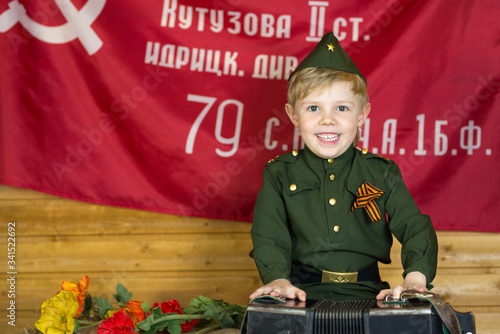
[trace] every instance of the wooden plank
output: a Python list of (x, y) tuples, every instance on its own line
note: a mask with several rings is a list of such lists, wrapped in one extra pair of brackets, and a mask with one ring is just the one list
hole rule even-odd
[[(79, 280), (80, 276), (89, 275), (93, 280), (102, 279), (109, 284), (110, 281), (120, 281), (124, 276), (134, 286), (139, 286), (142, 291), (152, 294), (158, 293), (163, 285), (154, 284), (162, 279), (166, 279), (170, 282), (168, 286), (176, 286), (176, 291), (185, 291), (181, 287), (185, 282), (185, 277), (194, 277), (195, 279), (189, 289), (191, 296), (199, 292), (201, 287), (206, 288), (208, 281), (212, 282), (211, 291), (217, 291), (218, 287), (224, 289), (231, 285), (232, 279), (239, 282), (238, 287), (225, 297), (237, 300), (244, 300), (250, 292), (261, 284), (256, 270), (214, 271), (176, 271), (172, 272), (160, 271), (149, 272), (143, 271), (122, 271), (117, 269), (109, 272), (91, 272), (87, 271), (73, 272), (55, 272), (50, 280), (51, 283), (44, 286), (39, 278), (40, 274), (21, 274), (18, 278), (19, 293), (29, 291), (28, 295), (36, 294), (40, 290), (42, 295), (46, 295), (48, 291), (54, 291), (53, 286), (59, 286), (62, 280)], [(500, 274), (469, 272), (458, 276), (455, 272), (441, 273), (436, 280), (433, 292), (437, 293), (446, 301), (454, 306), (465, 309), (475, 306), (487, 307), (500, 305), (500, 294), (497, 286), (500, 279)], [(383, 279), (388, 281), (394, 286), (401, 283), (400, 274), (389, 276), (382, 272)], [(0, 294), (6, 296), (8, 292), (1, 287)], [(228, 284), (226, 277), (231, 277)], [(481, 280), (481, 284), (477, 284), (477, 280)], [(19, 277), (26, 277), (23, 281)], [(242, 278), (246, 283), (241, 282)], [(143, 275), (147, 275), (146, 279)]]
[[(177, 299), (184, 305), (199, 294), (207, 295), (213, 298), (220, 298), (232, 303), (245, 304), (249, 301), (247, 297), (252, 290), (261, 285), (260, 280), (256, 271), (223, 271), (213, 272), (209, 274), (194, 271), (184, 272), (139, 272), (135, 273), (119, 272), (97, 273), (90, 275), (89, 293), (95, 296), (99, 295), (111, 299), (117, 283), (123, 283), (134, 295), (134, 299), (147, 301), (151, 303), (161, 300)], [(62, 280), (77, 282), (84, 274), (47, 273), (43, 274), (26, 276), (20, 274), (16, 283), (17, 289), (16, 300), (23, 309), (35, 309), (46, 299), (51, 298), (60, 288)], [(479, 293), (462, 290), (454, 291), (453, 295), (447, 295), (437, 286), (435, 292), (439, 294), (457, 310), (463, 312), (489, 312), (500, 309), (500, 302), (497, 295), (485, 293)], [(492, 285), (497, 282), (498, 278), (489, 281)], [(490, 286), (486, 284), (484, 289), (488, 290)], [(2, 296), (7, 294), (2, 291)]]
[[(143, 272), (131, 273), (115, 271), (115, 272), (91, 275), (90, 280), (89, 293), (95, 296), (111, 297), (118, 282), (123, 284), (134, 294), (133, 299), (151, 302), (161, 300), (178, 299), (182, 306), (188, 304), (191, 299), (199, 294), (221, 299), (238, 304), (245, 305), (248, 301), (247, 296), (249, 291), (261, 284), (255, 271), (221, 271), (213, 272), (208, 275), (202, 272)], [(44, 300), (49, 298), (58, 291), (62, 280), (68, 280), (76, 282), (81, 278), (82, 274), (45, 273), (36, 275), (19, 275), (17, 282), (17, 288), (19, 292), (16, 298), (17, 303), (23, 307), (22, 311), (27, 307), (26, 313), (30, 310), (39, 310), (41, 304)], [(498, 304), (489, 306), (484, 305), (489, 301), (484, 299), (484, 295), (474, 296), (480, 302), (475, 306), (461, 306), (451, 301), (451, 303), (457, 311), (466, 312), (473, 312), (476, 318), (477, 333), (496, 333), (492, 330), (498, 327), (490, 327), (491, 323), (499, 325), (498, 321), (500, 312), (500, 307), (498, 303), (498, 296), (494, 299)], [(485, 290), (491, 288), (486, 285)], [(5, 295), (2, 291), (1, 295)]]
[[(434, 287), (433, 292), (437, 293), (447, 302), (457, 307), (474, 306), (500, 306), (500, 290), (497, 283), (500, 282), (500, 267), (492, 267), (490, 268), (440, 268), (436, 277), (433, 283)], [(400, 284), (404, 281), (401, 276), (402, 271), (398, 268), (391, 268), (384, 265), (381, 269), (381, 275), (382, 279), (388, 281), (393, 286)]]
[[(17, 199), (9, 200), (3, 200), (0, 209), (0, 216), (17, 221), (19, 235), (27, 236), (56, 235), (68, 235), (138, 234), (159, 233), (220, 233), (232, 232), (249, 233), (252, 224), (199, 218), (177, 216), (137, 210), (97, 205), (57, 198), (46, 195), (48, 199), (39, 198), (24, 200)], [(500, 242), (500, 234), (488, 233), (438, 231), (440, 267), (472, 266), (493, 265), (500, 261), (500, 251), (492, 252)], [(400, 263), (400, 245), (396, 240), (390, 255), (395, 263)], [(13, 188), (2, 186), (0, 194), (4, 188)]]
[(476, 334), (498, 334), (500, 326), (500, 316), (499, 318), (500, 311), (500, 307), (490, 308), (486, 310), (479, 307), (477, 308), (472, 307), (465, 310), (462, 310), (459, 308), (454, 307), (456, 311), (463, 312), (472, 312), (475, 320)]
[(22, 310), (16, 310), (14, 326), (11, 325), (7, 322), (12, 321), (6, 316), (8, 315), (7, 311), (2, 308), (0, 311), (0, 333), (17, 334), (24, 334), (24, 328), (30, 327), (34, 328), (34, 324), (39, 318), (41, 314), (39, 309), (26, 311)]
[[(439, 251), (438, 252), (438, 265), (440, 268), (447, 267), (465, 267), (497, 266), (500, 261), (500, 249), (498, 246), (500, 243), (500, 233), (463, 232), (455, 231), (437, 231)], [(395, 238), (391, 253), (391, 258), (394, 264), (401, 266), (401, 261), (400, 257), (401, 249), (401, 245)]]
[[(133, 295), (134, 300), (146, 301), (151, 304), (172, 299), (177, 299), (183, 305), (187, 306), (191, 300), (201, 294), (216, 299), (223, 299), (228, 302), (245, 305), (248, 303), (248, 295), (262, 283), (255, 270), (238, 270), (236, 271), (219, 271), (207, 273), (195, 271), (177, 272), (132, 272), (134, 273), (116, 271), (89, 274), (90, 281), (88, 292), (93, 296), (100, 296), (112, 300), (117, 283), (123, 284)], [(61, 289), (61, 282), (65, 280), (77, 283), (87, 273), (46, 273), (42, 274), (32, 275), (19, 274), (16, 280), (16, 294), (15, 299), (19, 310), (31, 310), (39, 308), (44, 300), (51, 298)], [(7, 295), (6, 288), (4, 284), (0, 288), (0, 295)]]
[(16, 199), (0, 201), (0, 217), (4, 217), (5, 221), (16, 221), (20, 235), (26, 236), (63, 235), (86, 235), (123, 234), (180, 233), (221, 233), (232, 232), (249, 233), (252, 224), (241, 222), (236, 222), (211, 219), (170, 215), (153, 212), (83, 203), (75, 201), (61, 199), (39, 200), (23, 200)]
[(453, 305), (462, 306), (479, 306), (500, 305), (500, 292), (499, 288), (500, 276), (500, 268), (482, 268), (481, 270), (475, 269), (460, 273), (459, 270), (447, 271), (445, 275), (442, 269), (443, 274), (438, 274), (435, 283), (436, 289), (436, 293), (440, 294), (446, 301)]
[[(35, 307), (42, 301), (58, 291), (63, 280), (78, 282), (83, 275), (89, 275), (91, 282), (89, 290), (93, 295), (102, 294), (110, 296), (116, 285), (119, 281), (140, 298), (148, 301), (154, 300), (157, 295), (166, 298), (174, 298), (187, 302), (198, 294), (206, 294), (215, 298), (222, 298), (235, 303), (246, 303), (248, 294), (261, 285), (257, 270), (248, 270), (194, 271), (138, 271), (134, 272), (117, 270), (91, 273), (83, 272), (58, 272), (34, 274), (19, 274), (16, 283), (17, 290), (16, 297), (23, 307)], [(443, 273), (435, 282), (436, 286), (433, 291), (438, 294), (447, 302), (458, 309), (465, 311), (475, 308), (485, 310), (500, 308), (500, 294), (496, 285), (500, 278), (500, 274), (477, 274), (470, 271), (464, 275), (456, 275), (456, 272)], [(7, 295), (6, 286), (0, 286), (0, 295)], [(475, 278), (481, 279), (482, 284), (476, 284)], [(34, 304), (29, 303), (34, 297), (38, 301)], [(383, 280), (388, 278), (382, 273)], [(402, 283), (398, 278), (397, 283)]]
[[(35, 236), (48, 235), (53, 236), (82, 235), (91, 236), (100, 235), (170, 233), (243, 233), (249, 235), (251, 224), (175, 216), (129, 209), (106, 207), (69, 201), (71, 205), (65, 204), (63, 209), (52, 203), (39, 204), (39, 209), (35, 208), (25, 209), (27, 204), (20, 205), (17, 213), (12, 215), (16, 220), (17, 234), (21, 236)], [(491, 266), (500, 262), (500, 251), (492, 252), (500, 242), (500, 234), (486, 233), (452, 232), (438, 232), (439, 244), (439, 267), (475, 266)], [(396, 241), (390, 254), (395, 264), (400, 265), (400, 244)], [(0, 209), (0, 214), (5, 215), (1, 212), (10, 211), (5, 206)]]
[[(184, 217), (144, 211), (91, 204), (59, 198), (43, 194), (37, 196), (33, 199), (22, 199), (22, 195), (14, 196), (9, 196), (4, 193), (25, 194), (37, 193), (29, 190), (0, 186), (0, 193), (3, 197), (0, 213), (2, 217), (11, 217), (17, 221), (22, 235), (81, 235), (124, 234), (132, 233), (136, 234), (161, 233), (195, 233), (203, 231), (203, 233), (215, 233), (234, 232), (249, 233), (252, 224), (200, 218)], [(439, 258), (443, 266), (451, 266), (467, 264), (472, 265), (483, 264), (485, 260), (490, 265), (500, 260), (500, 252), (491, 252), (500, 242), (500, 234), (488, 233), (438, 231), (438, 236), (440, 248)], [(394, 261), (399, 261), (400, 245), (396, 240), (391, 253)]]
[[(50, 269), (59, 272), (79, 272), (82, 268), (91, 272), (118, 269), (124, 271), (153, 270), (201, 270), (250, 269), (254, 268), (254, 263), (248, 254), (252, 246), (248, 237), (243, 234), (189, 234), (165, 235), (157, 234), (138, 237), (137, 235), (95, 236), (91, 237), (80, 236), (28, 237), (17, 236), (16, 241), (16, 267), (19, 272), (28, 273), (37, 273), (44, 272)], [(4, 248), (6, 240), (2, 240), (0, 248)]]
[[(246, 270), (250, 261), (248, 254), (252, 247), (250, 236), (246, 233), (186, 233), (179, 233), (140, 235), (128, 234), (83, 236), (79, 235), (66, 235), (31, 237), (25, 237), (22, 226), (18, 224), (16, 232), (17, 252), (17, 260), (26, 272), (42, 272), (47, 268), (60, 265), (66, 267), (68, 271), (74, 271), (75, 267), (86, 266), (90, 268), (113, 265), (119, 262), (124, 261), (119, 265), (125, 270), (135, 270), (138, 265), (147, 270), (151, 270), (157, 266), (171, 266), (175, 270), (185, 270), (187, 266), (197, 265), (202, 269), (222, 269), (234, 266), (241, 269), (240, 264), (244, 264)], [(495, 268), (500, 262), (492, 260), (477, 260), (480, 251), (484, 253), (484, 259), (488, 253), (495, 259), (496, 254), (486, 249), (474, 250), (478, 253), (467, 255), (462, 254), (439, 262), (439, 268)], [(391, 265), (395, 268), (403, 268), (400, 262), (395, 259)], [(0, 247), (6, 247), (7, 239), (3, 237), (0, 241)]]
[(476, 328), (476, 333), (481, 334), (498, 334), (500, 326), (500, 319), (499, 315), (500, 313), (500, 309), (495, 312), (483, 313), (478, 313), (474, 314), (475, 318)]

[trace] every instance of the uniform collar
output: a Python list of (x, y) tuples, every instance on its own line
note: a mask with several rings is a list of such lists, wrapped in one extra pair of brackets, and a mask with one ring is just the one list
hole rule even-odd
[(315, 154), (306, 146), (304, 146), (304, 157), (307, 164), (317, 167), (322, 167), (326, 169), (329, 169), (333, 167), (338, 167), (343, 165), (352, 160), (354, 156), (354, 152), (355, 148), (353, 146), (341, 155), (335, 158), (329, 159), (325, 159), (320, 157)]

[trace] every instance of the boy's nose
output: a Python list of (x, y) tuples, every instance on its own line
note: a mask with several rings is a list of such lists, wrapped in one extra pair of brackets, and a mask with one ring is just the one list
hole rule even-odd
[(320, 124), (323, 125), (332, 125), (336, 124), (334, 113), (328, 112), (323, 112), (320, 119)]

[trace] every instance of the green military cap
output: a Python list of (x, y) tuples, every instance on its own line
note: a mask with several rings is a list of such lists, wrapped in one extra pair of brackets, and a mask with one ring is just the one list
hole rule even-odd
[(289, 80), (296, 71), (306, 68), (319, 67), (331, 68), (336, 70), (343, 71), (359, 75), (366, 82), (367, 82), (366, 78), (361, 73), (359, 69), (339, 43), (338, 39), (334, 35), (332, 31), (323, 36), (319, 43), (315, 47), (304, 59), (292, 73), (289, 78)]

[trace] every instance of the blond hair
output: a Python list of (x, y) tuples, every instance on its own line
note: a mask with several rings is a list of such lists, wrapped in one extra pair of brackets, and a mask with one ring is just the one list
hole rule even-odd
[[(359, 75), (343, 71), (339, 71), (331, 68), (315, 67), (311, 67), (309, 68), (305, 68), (293, 73), (288, 83), (288, 90), (287, 99), (289, 104), (293, 106), (298, 99), (302, 99), (308, 96), (314, 91), (323, 91), (328, 89), (338, 82), (350, 82), (352, 91), (354, 95), (359, 97), (362, 107), (368, 104), (369, 100), (366, 82)], [(355, 139), (353, 145), (356, 146), (360, 136), (359, 131), (358, 132)]]

